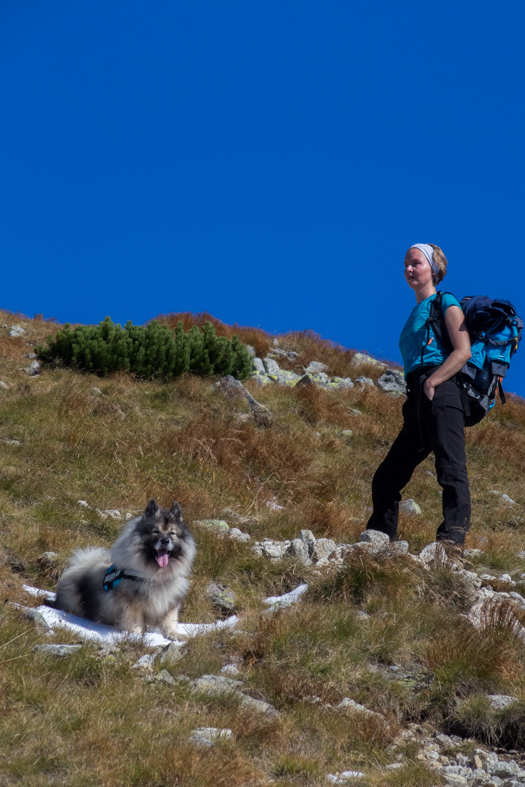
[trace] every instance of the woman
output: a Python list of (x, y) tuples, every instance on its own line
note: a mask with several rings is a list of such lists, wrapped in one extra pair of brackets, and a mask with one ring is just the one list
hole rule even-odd
[(416, 466), (433, 451), (438, 482), (443, 489), (443, 521), (437, 531), (437, 540), (449, 543), (453, 550), (461, 551), (470, 522), (470, 497), (466, 463), (464, 426), (465, 419), (460, 390), (453, 377), (471, 357), (470, 341), (461, 307), (455, 297), (448, 293), (442, 294), (442, 310), (452, 349), (444, 346), (427, 323), (432, 302), (436, 297), (436, 285), (445, 277), (448, 263), (441, 249), (433, 244), (416, 244), (410, 247), (405, 257), (405, 279), (416, 295), (416, 304), (401, 333), (400, 348), (403, 357), (407, 387), (407, 398), (402, 409), (404, 421), (402, 429), (385, 459), (376, 471), (372, 485), (373, 512), (366, 528), (387, 533), (391, 541), (396, 539), (400, 493), (409, 481)]

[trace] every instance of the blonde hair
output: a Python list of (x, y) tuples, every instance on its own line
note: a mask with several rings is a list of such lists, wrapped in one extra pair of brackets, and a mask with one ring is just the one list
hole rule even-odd
[(436, 280), (436, 285), (440, 283), (446, 275), (447, 271), (448, 262), (441, 248), (434, 244), (430, 243), (429, 245), (433, 248), (433, 258), (440, 272), (434, 277)]

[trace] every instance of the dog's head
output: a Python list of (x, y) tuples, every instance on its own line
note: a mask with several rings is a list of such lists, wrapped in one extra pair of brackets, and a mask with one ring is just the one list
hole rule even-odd
[(142, 539), (147, 557), (155, 561), (160, 568), (166, 568), (169, 564), (182, 558), (188, 550), (193, 541), (191, 534), (184, 522), (179, 504), (175, 501), (171, 509), (161, 509), (153, 498), (146, 508), (137, 528)]

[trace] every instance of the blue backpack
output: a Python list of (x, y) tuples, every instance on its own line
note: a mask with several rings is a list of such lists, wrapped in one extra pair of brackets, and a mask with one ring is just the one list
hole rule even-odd
[[(524, 324), (508, 300), (492, 299), (487, 296), (465, 296), (461, 302), (471, 343), (472, 357), (455, 377), (457, 383), (460, 388), (466, 416), (465, 422), (466, 426), (474, 426), (495, 406), (497, 390), (499, 390), (502, 403), (506, 402), (501, 380), (506, 376), (512, 358), (521, 340)], [(441, 302), (443, 293), (439, 292), (432, 303), (427, 322), (441, 343), (451, 351), (452, 347), (444, 321)]]

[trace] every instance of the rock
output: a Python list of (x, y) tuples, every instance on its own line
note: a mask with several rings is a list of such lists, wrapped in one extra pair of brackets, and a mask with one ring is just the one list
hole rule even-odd
[(517, 554), (517, 557), (521, 560), (525, 560), (525, 551), (521, 551), (521, 552)]
[(387, 724), (385, 717), (381, 714), (373, 711), (347, 697), (346, 697), (335, 707), (340, 710), (345, 710), (371, 718), (374, 718), (384, 724)]
[(392, 392), (406, 394), (406, 385), (403, 373), (400, 370), (389, 369), (377, 380), (377, 386), (382, 390), (386, 392)]
[(315, 374), (310, 376), (314, 384), (318, 385), (320, 387), (325, 387), (329, 383), (329, 379), (327, 374), (323, 372), (319, 372)]
[(220, 671), (221, 675), (232, 678), (242, 677), (242, 673), (236, 665), (237, 664), (228, 664), (223, 666)]
[(297, 382), (295, 387), (299, 388), (304, 386), (313, 385), (314, 383), (313, 379), (310, 375), (306, 374), (303, 374)]
[(262, 700), (259, 700), (247, 695), (240, 694), (239, 698), (241, 706), (248, 710), (253, 711), (270, 719), (277, 719), (281, 715), (274, 706)]
[(262, 554), (266, 557), (276, 560), (280, 560), (284, 555), (287, 550), (289, 543), (274, 541), (269, 539), (265, 539), (262, 544)]
[(52, 551), (48, 551), (43, 553), (39, 556), (38, 561), (39, 565), (45, 570), (52, 570), (56, 568), (59, 558), (58, 554)]
[(468, 548), (464, 550), (463, 554), (465, 558), (469, 559), (477, 557), (484, 554), (482, 550), (474, 548)]
[(506, 494), (502, 494), (501, 497), (501, 501), (507, 504), (512, 505), (516, 505), (515, 501)]
[(356, 417), (361, 415), (362, 414), (360, 410), (352, 408), (348, 408), (347, 410), (348, 414)]
[(442, 545), (437, 542), (432, 542), (423, 548), (419, 554), (419, 558), (424, 564), (428, 564), (437, 559), (444, 562), (447, 562), (447, 555)]
[[(327, 387), (332, 390), (333, 389), (337, 390), (344, 389), (349, 389), (354, 387), (354, 384), (351, 378), (345, 378), (335, 377), (328, 383)], [(358, 412), (357, 410), (353, 413)]]
[(37, 360), (33, 360), (29, 365), (22, 370), (23, 371), (30, 376), (35, 376), (39, 374), (40, 372), (40, 364)]
[(7, 602), (7, 605), (15, 609), (27, 619), (33, 621), (38, 632), (47, 636), (55, 635), (52, 627), (47, 622), (42, 614), (37, 609), (24, 606), (15, 602)]
[(371, 529), (362, 532), (359, 538), (360, 542), (368, 543), (372, 544), (377, 547), (382, 548), (387, 548), (390, 544), (390, 540), (388, 535), (379, 531)]
[(226, 375), (214, 384), (212, 388), (219, 391), (224, 394), (226, 398), (232, 401), (239, 398), (244, 399), (247, 403), (252, 415), (259, 426), (269, 426), (271, 422), (272, 416), (270, 410), (256, 401), (242, 383), (230, 375)]
[(224, 520), (216, 519), (206, 519), (204, 520), (193, 521), (193, 525), (203, 528), (211, 532), (222, 534), (228, 533), (230, 529), (228, 524)]
[(251, 345), (247, 344), (245, 346), (249, 354), (252, 358), (255, 358), (256, 356), (256, 352), (255, 348)]
[(271, 385), (274, 381), (270, 377), (270, 376), (265, 373), (261, 373), (256, 371), (251, 375), (250, 379), (253, 380), (259, 384), (264, 385)]
[(264, 367), (268, 375), (274, 375), (278, 376), (281, 371), (279, 366), (277, 362), (273, 359), (267, 356), (263, 362)]
[(368, 365), (380, 369), (386, 369), (387, 365), (383, 363), (368, 355), (360, 353), (355, 353), (351, 361), (352, 366)]
[(298, 383), (301, 378), (301, 376), (291, 371), (284, 370), (280, 370), (278, 375), (269, 375), (272, 379), (276, 376), (275, 382), (280, 383), (278, 384), (286, 385), (290, 387), (294, 387)]
[(400, 541), (392, 542), (389, 546), (389, 552), (397, 556), (402, 555), (408, 554), (409, 548), (409, 542), (402, 540)]
[(261, 358), (255, 357), (253, 360), (253, 366), (254, 370), (263, 374), (266, 374), (266, 370), (263, 362)]
[(9, 385), (5, 382), (4, 381), (0, 381), (0, 388), (7, 390), (9, 389)]
[(284, 506), (282, 506), (275, 502), (275, 501), (270, 500), (266, 502), (266, 507), (271, 508), (269, 509), (277, 511), (280, 510), (284, 510)]
[(139, 658), (139, 659), (134, 665), (130, 668), (144, 673), (150, 673), (153, 671), (154, 663), (156, 658), (154, 654), (146, 654)]
[(55, 656), (59, 658), (74, 654), (75, 652), (79, 651), (82, 646), (79, 644), (40, 644), (33, 646), (32, 651), (39, 652)]
[(173, 686), (177, 685), (178, 681), (165, 669), (162, 669), (158, 674), (154, 676), (153, 680), (156, 682), (166, 683)]
[(495, 694), (493, 695), (488, 695), (488, 699), (493, 710), (502, 710), (517, 702), (519, 702), (518, 698), (513, 697), (508, 695)]
[(218, 742), (226, 740), (234, 740), (233, 730), (226, 728), (221, 729), (213, 727), (205, 727), (193, 730), (190, 736), (190, 742), (197, 746), (208, 747), (212, 747)]
[(97, 513), (101, 514), (104, 518), (110, 518), (115, 520), (119, 520), (123, 517), (122, 516), (119, 510), (112, 510), (108, 509), (101, 512), (97, 510)]
[(161, 655), (160, 660), (160, 664), (174, 664), (182, 659), (184, 655), (184, 651), (180, 644), (176, 642), (171, 642), (164, 650)]
[(302, 564), (308, 565), (311, 563), (308, 543), (299, 538), (297, 538), (292, 540), (289, 549), (288, 554), (292, 557), (297, 558)]
[(224, 584), (210, 582), (207, 587), (206, 594), (214, 606), (225, 612), (229, 612), (236, 608), (237, 599), (234, 592)]
[(399, 506), (399, 510), (406, 514), (410, 514), (419, 515), (422, 513), (420, 506), (412, 499), (410, 498), (401, 502)]
[(84, 508), (91, 509), (91, 508), (86, 501), (82, 500), (78, 500), (77, 503), (80, 506)]
[(229, 529), (229, 537), (232, 539), (237, 541), (241, 543), (246, 543), (250, 542), (251, 538), (249, 534), (243, 532), (239, 529), (234, 527)]
[(339, 436), (347, 440), (351, 438), (353, 434), (352, 430), (348, 429), (346, 429), (339, 432), (338, 435)]
[(255, 699), (249, 696), (242, 694), (240, 690), (243, 686), (242, 682), (225, 676), (203, 675), (202, 677), (195, 680), (190, 684), (192, 690), (199, 693), (214, 696), (233, 696), (238, 700), (242, 707), (272, 718), (276, 718), (280, 716), (279, 712), (271, 705), (264, 701)]
[(203, 694), (212, 695), (227, 695), (236, 694), (243, 685), (242, 681), (232, 679), (224, 676), (208, 675), (204, 675), (194, 680), (190, 685), (193, 691)]
[(347, 784), (351, 780), (365, 778), (365, 773), (359, 771), (355, 771), (344, 771), (338, 774), (327, 774), (327, 781), (333, 784)]
[(32, 352), (34, 353), (28, 353), (23, 356), (26, 357), (29, 359), (35, 359), (38, 357), (36, 353)]
[(14, 325), (10, 327), (8, 334), (11, 337), (19, 337), (25, 334), (25, 329), (18, 325)]
[(364, 376), (360, 375), (356, 380), (355, 383), (360, 385), (364, 387), (369, 386), (374, 387), (375, 385), (373, 380)]
[(320, 560), (328, 560), (332, 556), (336, 549), (336, 544), (332, 539), (322, 538), (316, 540), (312, 555), (312, 560), (318, 563)]
[(329, 368), (327, 365), (317, 361), (311, 361), (308, 366), (305, 370), (305, 373), (311, 375), (316, 375), (321, 372), (327, 372)]
[(302, 529), (299, 534), (299, 538), (308, 545), (309, 553), (311, 557), (316, 541), (316, 539), (311, 530), (306, 529)]

